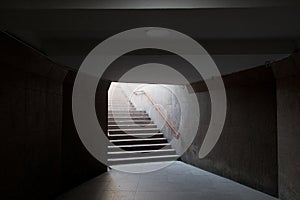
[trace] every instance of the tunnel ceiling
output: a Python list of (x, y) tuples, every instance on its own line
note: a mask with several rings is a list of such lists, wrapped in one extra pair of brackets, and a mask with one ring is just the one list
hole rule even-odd
[[(102, 75), (102, 79), (119, 82), (118, 81), (124, 82), (135, 83), (151, 83), (174, 84), (184, 84), (191, 83), (199, 81), (203, 79), (196, 69), (187, 61), (183, 58), (171, 52), (161, 50), (153, 49), (138, 49), (140, 50), (131, 51), (115, 60), (109, 66)], [(133, 68), (138, 67), (142, 65), (148, 63), (152, 63), (148, 66), (152, 68), (143, 68), (143, 71), (138, 71), (128, 73)], [(153, 63), (168, 66), (174, 70), (163, 71), (162, 66), (159, 66), (159, 69), (154, 66)], [(183, 76), (184, 80), (178, 77), (174, 72), (175, 71)], [(127, 76), (123, 77), (126, 73), (128, 72)]]
[(1, 7), (6, 8), (46, 9), (87, 9), (178, 9), (213, 8), (244, 8), (263, 7), (286, 6), (293, 6), (298, 4), (298, 0), (287, 0), (283, 1), (269, 0), (250, 1), (240, 0), (232, 0), (224, 2), (224, 0), (187, 0), (183, 1), (179, 0), (151, 0), (153, 1), (144, 0), (80, 0), (65, 1), (57, 0), (46, 0), (42, 1), (36, 0), (10, 0), (8, 1), (3, 1), (0, 3)]
[[(298, 25), (300, 17), (300, 7), (296, 6), (294, 2), (285, 1), (284, 6), (279, 8), (276, 3), (266, 4), (250, 1), (241, 5), (236, 1), (225, 5), (216, 0), (209, 5), (205, 5), (209, 1), (188, 1), (184, 4), (180, 4), (176, 1), (166, 3), (164, 8), (172, 8), (172, 5), (179, 9), (153, 9), (158, 2), (154, 0), (151, 5), (140, 7), (132, 1), (113, 1), (99, 1), (97, 5), (94, 1), (75, 1), (71, 4), (64, 4), (59, 1), (50, 1), (46, 4), (42, 4), (38, 0), (34, 5), (28, 1), (18, 1), (21, 3), (13, 3), (16, 1), (1, 1), (0, 23), (1, 29), (42, 52), (55, 61), (63, 65), (77, 69), (86, 55), (99, 43), (114, 34), (136, 27), (163, 27), (177, 30), (190, 36), (204, 46), (214, 59), (222, 74), (227, 74), (259, 65), (265, 62), (281, 59), (299, 47), (300, 29)], [(191, 7), (198, 9), (185, 9)]]

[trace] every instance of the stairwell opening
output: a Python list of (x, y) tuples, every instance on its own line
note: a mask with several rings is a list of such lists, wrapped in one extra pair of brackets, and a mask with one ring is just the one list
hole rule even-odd
[(141, 163), (170, 162), (177, 160), (180, 156), (173, 146), (171, 142), (174, 137), (178, 137), (181, 118), (181, 109), (179, 101), (170, 88), (175, 86), (156, 84), (144, 84), (112, 82), (108, 92), (108, 125), (107, 123), (108, 131), (107, 136), (111, 144), (107, 148), (109, 166), (134, 164)]

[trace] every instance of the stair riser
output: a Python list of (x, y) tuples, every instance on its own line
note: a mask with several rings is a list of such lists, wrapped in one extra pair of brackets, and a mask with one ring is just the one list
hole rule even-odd
[(111, 114), (112, 112), (117, 113), (123, 114), (126, 113), (134, 113), (132, 114), (138, 113), (139, 115), (139, 113), (143, 114), (147, 112), (146, 111), (140, 110), (135, 110), (131, 111), (121, 110), (117, 111), (115, 110), (111, 111), (113, 110), (108, 110), (108, 114)]
[(141, 163), (156, 162), (170, 161), (174, 161), (177, 159), (175, 158), (153, 158), (149, 159), (138, 160), (124, 161), (109, 161), (108, 164), (111, 165), (129, 164), (137, 163)]
[(128, 106), (124, 105), (126, 106), (115, 106), (117, 107), (113, 106), (108, 106), (108, 110), (121, 110), (122, 111), (130, 109), (134, 111), (136, 111), (136, 108), (132, 106)]
[(107, 103), (108, 107), (118, 107), (116, 108), (121, 107), (125, 107), (136, 108), (131, 104), (126, 104), (128, 103), (122, 104), (118, 104), (114, 103), (112, 104), (108, 104)]
[(162, 134), (150, 136), (151, 137), (147, 136), (132, 136), (125, 134), (122, 136), (115, 136), (111, 135), (107, 137), (111, 140), (126, 139), (132, 139), (147, 138), (160, 138), (164, 136)]
[(109, 102), (124, 102), (129, 103), (130, 101), (129, 102), (127, 98), (112, 98), (114, 99), (109, 98), (108, 101)]
[(135, 109), (137, 108), (124, 106), (122, 107), (116, 107), (108, 106), (108, 109), (106, 110), (111, 111), (115, 111), (113, 112), (120, 111), (129, 111), (127, 112), (134, 111), (140, 111)]
[(176, 152), (174, 151), (167, 151), (165, 152), (159, 152), (143, 153), (132, 153), (128, 154), (130, 153), (124, 154), (125, 153), (121, 154), (108, 154), (108, 159), (113, 158), (124, 158), (137, 157), (154, 156), (172, 155), (176, 155)]
[(129, 121), (108, 121), (108, 125), (123, 125), (138, 124), (146, 124), (144, 125), (149, 124), (153, 124), (153, 121), (148, 120), (144, 121), (133, 120)]
[(122, 112), (127, 111), (140, 111), (135, 109), (137, 108), (131, 108), (125, 107), (113, 108), (112, 107), (108, 108), (109, 113), (110, 112), (115, 111), (113, 112), (120, 111)]
[(121, 125), (117, 126), (117, 125), (112, 126), (114, 125), (110, 125), (109, 124), (108, 129), (127, 129), (142, 128), (156, 128), (158, 127), (154, 124), (146, 125), (140, 124), (142, 125)]
[(111, 114), (108, 114), (108, 118), (124, 118), (122, 117), (126, 118), (139, 117), (149, 117), (148, 114), (142, 113), (144, 114), (120, 114), (115, 113)]
[(117, 120), (122, 121), (128, 121), (133, 120), (131, 121), (140, 120), (150, 120), (150, 118), (148, 117), (116, 117), (114, 118), (108, 118), (108, 121), (119, 121)]
[(110, 135), (117, 134), (127, 134), (142, 133), (157, 133), (160, 131), (157, 129), (153, 129), (145, 130), (141, 129), (129, 130), (122, 130), (114, 129), (114, 131), (108, 131)]
[(114, 145), (129, 145), (144, 144), (154, 144), (167, 143), (167, 140), (165, 139), (163, 140), (150, 140), (134, 141), (127, 141), (113, 142)]
[(130, 101), (125, 97), (117, 97), (113, 96), (113, 98), (108, 98), (108, 101), (111, 102), (132, 102)]
[(108, 108), (136, 108), (130, 104), (119, 104), (121, 105), (117, 104), (108, 104)]
[(120, 104), (124, 103), (128, 103), (132, 104), (131, 101), (129, 101), (125, 99), (108, 99), (108, 103), (120, 103)]
[(150, 146), (134, 147), (130, 147), (114, 148), (108, 148), (109, 153), (110, 152), (115, 151), (120, 151), (120, 149), (124, 150), (125, 151), (132, 151), (147, 150), (152, 150), (167, 149), (165, 148), (170, 149), (170, 145), (167, 146)]

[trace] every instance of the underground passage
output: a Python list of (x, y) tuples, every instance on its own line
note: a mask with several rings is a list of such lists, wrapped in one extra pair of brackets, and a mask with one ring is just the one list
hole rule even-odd
[(112, 0), (36, 1), (2, 0), (0, 4), (0, 55), (1, 75), (0, 94), (1, 156), (0, 175), (1, 183), (0, 191), (1, 199), (8, 200), (23, 199), (28, 200), (186, 200), (300, 200), (300, 25), (300, 5), (298, 1), (247, 1), (195, 0), (178, 1)]

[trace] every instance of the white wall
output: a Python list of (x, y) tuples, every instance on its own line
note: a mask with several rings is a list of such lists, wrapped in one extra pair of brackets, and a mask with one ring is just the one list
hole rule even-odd
[[(154, 122), (161, 130), (172, 145), (174, 149), (176, 149), (177, 153), (181, 155), (189, 147), (193, 140), (197, 132), (200, 116), (199, 108), (197, 98), (195, 93), (190, 93), (185, 85), (173, 85), (151, 84), (144, 84), (122, 83), (121, 86), (125, 93), (131, 101), (136, 107), (138, 109), (146, 111)], [(155, 108), (146, 96), (142, 94), (136, 95), (132, 92), (136, 91), (140, 91), (142, 90), (146, 91), (153, 100), (175, 128), (180, 134), (179, 139), (176, 139), (172, 131)]]

